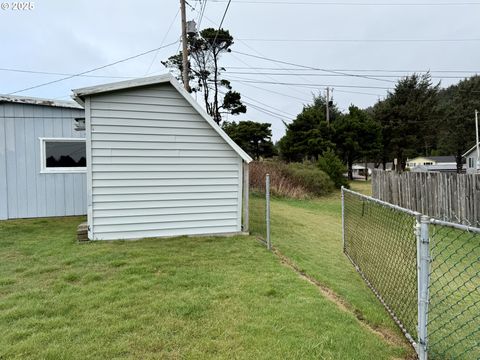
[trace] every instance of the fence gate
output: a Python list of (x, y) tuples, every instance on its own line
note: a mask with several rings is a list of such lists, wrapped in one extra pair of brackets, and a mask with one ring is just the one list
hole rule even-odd
[(454, 359), (480, 359), (480, 229), (433, 219), (410, 210), (342, 188), (342, 208), (343, 246), (344, 252), (415, 348), (421, 359)]

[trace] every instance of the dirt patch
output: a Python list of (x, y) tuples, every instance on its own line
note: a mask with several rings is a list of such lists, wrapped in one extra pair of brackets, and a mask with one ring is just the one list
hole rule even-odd
[(273, 247), (272, 250), (275, 255), (279, 258), (282, 264), (290, 268), (298, 274), (303, 279), (317, 287), (317, 288), (323, 296), (332, 302), (340, 309), (353, 315), (357, 320), (361, 326), (390, 344), (398, 347), (402, 347), (408, 350), (408, 354), (406, 359), (417, 359), (412, 352), (412, 346), (403, 338), (393, 331), (385, 327), (373, 326), (366, 321), (363, 315), (359, 310), (355, 309), (341, 297), (332, 290), (323, 284), (300, 268), (290, 259), (281, 253), (277, 248)]

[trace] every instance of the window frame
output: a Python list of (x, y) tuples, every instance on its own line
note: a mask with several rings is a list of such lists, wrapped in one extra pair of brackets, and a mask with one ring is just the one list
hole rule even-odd
[(56, 168), (50, 167), (50, 168), (46, 166), (46, 142), (82, 142), (86, 144), (86, 138), (68, 138), (64, 137), (58, 138), (44, 137), (40, 137), (40, 174), (50, 174), (73, 173), (86, 173), (88, 167), (54, 167)]

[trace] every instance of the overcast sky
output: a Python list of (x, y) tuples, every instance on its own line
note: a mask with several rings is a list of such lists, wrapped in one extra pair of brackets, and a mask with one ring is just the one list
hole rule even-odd
[[(333, 5), (321, 0), (267, 0), (262, 1), (232, 0), (223, 25), (237, 39), (233, 47), (234, 53), (224, 56), (222, 64), (229, 70), (233, 86), (243, 95), (249, 108), (246, 114), (228, 119), (261, 121), (272, 123), (275, 141), (279, 139), (285, 131), (282, 121), (290, 122), (312, 98), (312, 93), (323, 92), (326, 85), (333, 86), (333, 99), (344, 112), (351, 103), (364, 107), (372, 105), (394, 85), (395, 76), (406, 75), (405, 71), (431, 70), (436, 79), (446, 86), (460, 79), (444, 77), (462, 77), (480, 71), (480, 3), (461, 4), (460, 0), (451, 0), (449, 6), (439, 0), (351, 0)], [(12, 2), (6, 1), (10, 9), (0, 11), (1, 50), (0, 61), (0, 93), (6, 94), (64, 77), (64, 76), (5, 71), (7, 69), (74, 74), (117, 61), (179, 40), (180, 30), (179, 4), (177, 0), (120, 0), (72, 1), (41, 0), (34, 2), (34, 10), (12, 10)], [(94, 77), (77, 77), (17, 94), (67, 100), (74, 88), (120, 80), (124, 77), (137, 77), (166, 73), (160, 61), (177, 52), (179, 45), (175, 44), (161, 50), (91, 73)], [(228, 2), (208, 0), (201, 28), (218, 26)], [(187, 18), (198, 20), (199, 1), (190, 0)], [(238, 52), (314, 68), (315, 70), (263, 60)], [(342, 75), (345, 73), (378, 78), (374, 79)], [(271, 82), (292, 83), (297, 85), (278, 85)], [(457, 73), (435, 71), (462, 71)]]

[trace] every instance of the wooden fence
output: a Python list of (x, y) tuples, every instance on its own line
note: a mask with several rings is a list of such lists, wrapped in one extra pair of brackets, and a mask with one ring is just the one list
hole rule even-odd
[(438, 219), (461, 223), (467, 225), (480, 226), (480, 174), (431, 173), (421, 173), (411, 172), (399, 173), (380, 170), (373, 170), (372, 185), (373, 197), (402, 207), (407, 208)]

